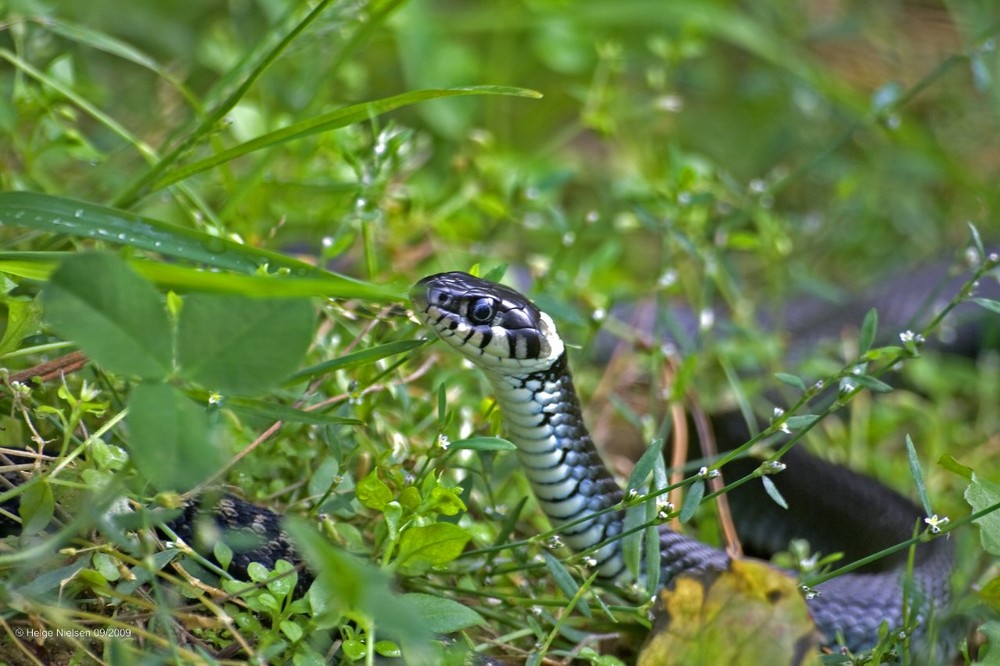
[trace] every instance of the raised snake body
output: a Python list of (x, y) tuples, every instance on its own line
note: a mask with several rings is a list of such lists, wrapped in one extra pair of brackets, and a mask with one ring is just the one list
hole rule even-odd
[[(602, 461), (586, 428), (568, 365), (566, 351), (550, 317), (515, 290), (463, 273), (452, 272), (430, 276), (417, 283), (410, 294), (418, 315), (436, 334), (486, 374), (500, 404), (507, 436), (517, 446), (517, 454), (540, 505), (564, 539), (576, 551), (604, 544), (592, 554), (598, 573), (608, 581), (627, 577), (620, 541), (613, 538), (623, 531), (624, 510), (604, 511), (620, 505), (624, 493)], [(786, 548), (791, 537), (809, 538), (812, 547), (827, 552), (844, 552), (851, 560), (907, 539), (924, 515), (914, 504), (872, 479), (818, 459), (796, 447), (782, 459), (790, 468), (775, 478), (792, 510), (784, 512), (748, 483), (732, 496), (734, 516), (752, 546), (768, 553)], [(865, 569), (823, 582), (806, 602), (827, 645), (841, 639), (852, 650), (866, 649), (877, 643), (879, 626), (884, 621), (892, 628), (904, 627), (903, 588), (906, 565), (906, 552)], [(725, 568), (730, 560), (724, 551), (660, 525), (661, 579), (668, 585), (681, 573)], [(949, 542), (939, 539), (918, 546), (911, 578), (924, 615), (947, 602), (952, 555)], [(717, 433), (721, 438), (736, 437), (740, 445), (749, 435), (738, 430)], [(719, 421), (718, 428), (733, 430), (732, 421)]]

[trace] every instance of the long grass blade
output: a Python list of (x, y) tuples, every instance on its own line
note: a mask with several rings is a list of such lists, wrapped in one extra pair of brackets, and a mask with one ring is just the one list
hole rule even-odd
[(535, 98), (541, 97), (539, 93), (527, 89), (501, 86), (473, 86), (460, 88), (420, 90), (359, 104), (352, 105), (296, 123), (287, 127), (271, 132), (175, 170), (153, 182), (149, 190), (156, 191), (186, 179), (195, 174), (206, 171), (256, 151), (273, 147), (289, 141), (363, 121), (401, 107), (432, 99), (465, 95), (506, 95)]

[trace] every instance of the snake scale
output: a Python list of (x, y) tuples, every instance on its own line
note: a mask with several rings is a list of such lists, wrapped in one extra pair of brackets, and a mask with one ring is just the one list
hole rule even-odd
[[(566, 544), (578, 551), (602, 544), (593, 555), (597, 572), (608, 581), (627, 576), (619, 536), (623, 532), (624, 510), (604, 511), (623, 502), (623, 491), (604, 464), (586, 428), (568, 364), (566, 350), (551, 318), (516, 290), (463, 273), (451, 272), (425, 277), (410, 293), (419, 319), (487, 376), (501, 409), (506, 435), (517, 446), (517, 455), (543, 511), (560, 531)], [(788, 480), (779, 487), (792, 510), (782, 511), (762, 493), (744, 490), (731, 496), (734, 515), (751, 545), (772, 552), (786, 548), (791, 537), (808, 537), (814, 549), (845, 552), (850, 560), (907, 539), (924, 515), (914, 504), (874, 480), (823, 461), (795, 448), (783, 460), (790, 469), (774, 478)], [(818, 594), (808, 599), (809, 608), (828, 645), (839, 636), (852, 651), (871, 647), (877, 640), (880, 623), (898, 628), (903, 626), (902, 585), (907, 558), (903, 557), (882, 559), (875, 568), (844, 574), (818, 586)], [(725, 569), (730, 559), (724, 551), (660, 525), (661, 579), (669, 585), (680, 573)], [(946, 603), (952, 556), (949, 542), (939, 539), (918, 546), (911, 577), (926, 601), (926, 611)], [(720, 439), (733, 438), (738, 445), (750, 435), (733, 429), (731, 420), (718, 422)]]

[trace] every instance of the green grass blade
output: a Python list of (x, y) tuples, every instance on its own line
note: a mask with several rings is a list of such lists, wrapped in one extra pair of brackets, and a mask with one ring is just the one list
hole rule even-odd
[(197, 96), (166, 68), (162, 66), (153, 58), (134, 46), (107, 34), (82, 25), (70, 23), (48, 15), (45, 20), (44, 27), (59, 36), (87, 47), (104, 52), (127, 61), (152, 72), (175, 87), (193, 107), (200, 110), (200, 103)]
[(353, 298), (377, 302), (398, 302), (406, 300), (405, 289), (365, 282), (331, 272), (321, 271), (306, 277), (250, 275), (212, 272), (178, 265), (151, 261), (133, 261), (133, 266), (138, 272), (163, 288), (239, 294), (262, 297), (267, 296), (284, 297), (307, 296), (330, 298)]
[(422, 340), (400, 340), (358, 351), (308, 367), (294, 374), (290, 379), (293, 381), (329, 372), (333, 370), (348, 368), (372, 363), (383, 358), (407, 352), (426, 343)]
[(300, 275), (319, 271), (310, 265), (276, 253), (245, 246), (233, 241), (118, 210), (68, 198), (29, 192), (1, 192), (0, 197), (0, 226), (14, 226), (115, 243), (207, 265), (251, 274), (266, 264), (271, 269), (287, 269)]
[(154, 181), (150, 187), (152, 192), (177, 183), (193, 175), (216, 167), (256, 151), (273, 147), (289, 141), (361, 122), (395, 109), (431, 99), (467, 95), (507, 95), (534, 98), (540, 97), (540, 93), (522, 88), (499, 86), (474, 86), (458, 88), (419, 90), (368, 102), (352, 105), (308, 119), (266, 134), (180, 168)]
[[(363, 421), (354, 418), (337, 416), (317, 411), (309, 411), (268, 401), (264, 399), (226, 396), (222, 405), (224, 408), (245, 416), (262, 419), (278, 420), (290, 423), (305, 423), (315, 425), (346, 425), (355, 426), (364, 425)], [(201, 404), (207, 404), (210, 398), (209, 391), (193, 389), (186, 391), (186, 395)]]
[(280, 55), (310, 25), (323, 13), (332, 0), (321, 0), (302, 20), (297, 22), (277, 44), (265, 53), (246, 75), (240, 85), (218, 105), (209, 112), (190, 135), (142, 175), (130, 184), (114, 201), (114, 205), (123, 208), (129, 207), (141, 196), (146, 193), (148, 185), (155, 180), (202, 139), (209, 134), (220, 120), (236, 106), (250, 88)]
[(0, 47), (0, 57), (6, 60), (21, 71), (63, 96), (126, 142), (135, 147), (146, 160), (156, 160), (156, 152), (153, 148), (131, 133), (128, 129), (77, 93), (62, 82), (40, 71), (21, 58), (16, 54)]
[[(332, 273), (321, 271), (309, 277), (249, 275), (213, 272), (180, 265), (144, 260), (131, 260), (130, 265), (134, 270), (163, 289), (238, 294), (249, 296), (351, 298), (377, 302), (396, 302), (405, 300), (405, 289), (373, 284)], [(67, 252), (0, 252), (0, 272), (26, 279), (46, 281), (59, 262), (75, 253)]]

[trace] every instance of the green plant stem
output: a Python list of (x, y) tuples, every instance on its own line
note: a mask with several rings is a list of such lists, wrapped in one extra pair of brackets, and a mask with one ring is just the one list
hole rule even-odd
[(332, 0), (320, 0), (313, 9), (286, 34), (272, 49), (265, 53), (261, 61), (254, 66), (240, 85), (225, 99), (207, 114), (191, 134), (149, 169), (126, 187), (113, 201), (113, 206), (121, 208), (130, 208), (146, 191), (150, 184), (156, 180), (204, 137), (210, 133), (218, 122), (222, 120), (238, 103), (257, 80), (270, 66), (295, 40), (299, 35), (323, 13)]

